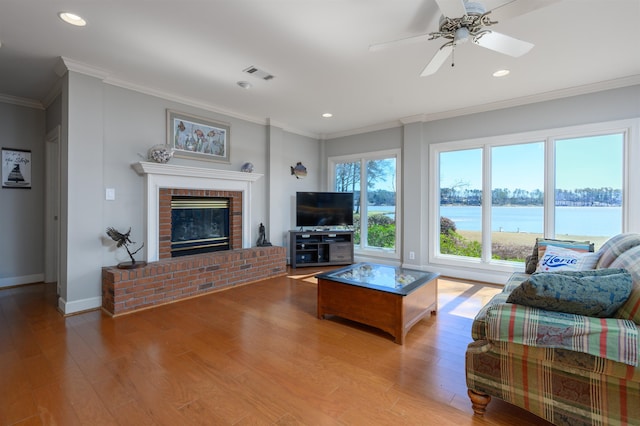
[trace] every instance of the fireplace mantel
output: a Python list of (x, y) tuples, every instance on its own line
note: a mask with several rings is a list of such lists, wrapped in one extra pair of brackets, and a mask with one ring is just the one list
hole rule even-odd
[(148, 262), (158, 261), (159, 257), (159, 188), (169, 188), (205, 190), (212, 189), (226, 191), (242, 191), (242, 238), (243, 248), (251, 248), (251, 184), (261, 178), (262, 174), (185, 166), (147, 162), (139, 162), (131, 165), (137, 173), (145, 177), (145, 195), (146, 227), (145, 238), (146, 258)]

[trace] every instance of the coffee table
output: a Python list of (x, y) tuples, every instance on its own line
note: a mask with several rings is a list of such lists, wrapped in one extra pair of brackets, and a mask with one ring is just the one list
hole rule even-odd
[(316, 275), (318, 281), (317, 290), (317, 317), (322, 320), (326, 315), (335, 315), (380, 329), (391, 334), (397, 344), (403, 344), (405, 336), (412, 326), (430, 313), (435, 315), (437, 308), (437, 281), (438, 273), (414, 270), (372, 263), (357, 263), (343, 268)]

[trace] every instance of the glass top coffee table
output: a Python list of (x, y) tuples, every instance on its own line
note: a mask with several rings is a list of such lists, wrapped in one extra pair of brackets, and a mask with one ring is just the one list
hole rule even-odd
[(318, 282), (318, 299), (317, 312), (318, 318), (322, 319), (327, 315), (335, 315), (378, 328), (391, 334), (397, 344), (403, 344), (406, 334), (412, 326), (427, 315), (437, 313), (437, 281), (438, 273), (428, 272), (372, 263), (359, 263), (316, 275)]

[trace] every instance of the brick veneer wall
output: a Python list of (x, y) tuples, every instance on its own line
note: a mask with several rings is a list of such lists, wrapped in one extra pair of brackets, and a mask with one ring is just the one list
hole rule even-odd
[(286, 274), (286, 256), (284, 248), (275, 246), (223, 251), (160, 260), (137, 269), (128, 270), (115, 267), (106, 267), (102, 269), (102, 309), (115, 316), (202, 295), (235, 286)]
[(236, 191), (202, 190), (168, 188), (159, 188), (159, 259), (164, 259), (171, 258), (171, 200), (173, 196), (217, 197), (230, 199), (229, 223), (230, 229), (230, 249), (238, 249), (242, 247), (242, 192)]

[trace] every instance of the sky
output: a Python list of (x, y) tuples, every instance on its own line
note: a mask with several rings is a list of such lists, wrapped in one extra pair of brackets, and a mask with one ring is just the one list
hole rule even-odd
[[(623, 134), (608, 135), (556, 140), (556, 189), (594, 188), (609, 187), (616, 189), (622, 189)], [(537, 189), (544, 190), (544, 142), (538, 142), (518, 145), (498, 146), (492, 148), (492, 188), (522, 189), (529, 191)], [(481, 181), (482, 153), (481, 149), (468, 149), (470, 150), (441, 153), (440, 162), (441, 187), (451, 187), (457, 184), (463, 184), (462, 189), (481, 189)]]

